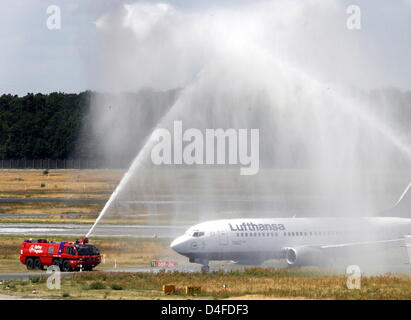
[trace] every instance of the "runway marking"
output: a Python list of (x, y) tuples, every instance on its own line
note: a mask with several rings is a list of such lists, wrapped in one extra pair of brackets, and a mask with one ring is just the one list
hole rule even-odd
[(64, 231), (64, 229), (60, 229), (44, 228), (0, 228), (0, 234), (11, 233), (23, 233), (42, 232), (60, 232)]

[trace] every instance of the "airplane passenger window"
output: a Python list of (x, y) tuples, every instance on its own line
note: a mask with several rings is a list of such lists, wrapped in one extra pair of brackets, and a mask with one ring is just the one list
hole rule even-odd
[(276, 238), (278, 235), (277, 231), (275, 234)]
[(249, 236), (248, 235), (247, 231), (245, 234), (245, 237)]

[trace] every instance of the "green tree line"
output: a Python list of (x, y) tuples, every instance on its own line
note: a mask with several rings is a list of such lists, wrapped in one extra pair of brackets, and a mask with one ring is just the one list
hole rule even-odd
[[(79, 138), (83, 121), (87, 115), (90, 103), (91, 92), (87, 91), (77, 94), (56, 93), (44, 94), (34, 94), (30, 93), (24, 96), (20, 97), (16, 95), (5, 94), (0, 97), (0, 159), (65, 159), (72, 156), (75, 149), (76, 142)], [(78, 158), (87, 155), (77, 154)]]
[[(48, 94), (34, 94), (30, 93), (24, 96), (5, 94), (0, 96), (0, 159), (81, 159), (104, 160), (125, 163), (134, 157), (148, 135), (175, 100), (179, 93), (179, 89), (164, 91), (143, 90), (137, 93), (121, 94), (109, 94), (87, 91), (76, 94), (56, 92)], [(380, 89), (362, 93), (362, 99), (367, 102), (370, 114), (375, 114), (396, 132), (400, 132), (402, 140), (411, 146), (411, 92), (394, 89)], [(254, 114), (258, 124), (264, 125), (263, 118), (267, 116), (257, 109)]]

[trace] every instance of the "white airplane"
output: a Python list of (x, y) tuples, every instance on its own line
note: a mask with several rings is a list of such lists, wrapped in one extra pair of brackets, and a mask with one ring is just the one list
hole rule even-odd
[(345, 218), (318, 218), (232, 219), (209, 221), (192, 226), (181, 236), (175, 239), (170, 245), (173, 250), (189, 258), (189, 262), (202, 264), (202, 271), (209, 271), (209, 261), (216, 260), (230, 260), (243, 265), (258, 265), (266, 260), (278, 258), (286, 260), (288, 266), (323, 265), (332, 257), (356, 248), (362, 250), (368, 247), (391, 245), (401, 245), (407, 247), (408, 256), (411, 257), (411, 243), (408, 247), (407, 235), (411, 233), (411, 218), (403, 218), (404, 214), (411, 217), (411, 200), (410, 183), (392, 209), (385, 212), (383, 217)]

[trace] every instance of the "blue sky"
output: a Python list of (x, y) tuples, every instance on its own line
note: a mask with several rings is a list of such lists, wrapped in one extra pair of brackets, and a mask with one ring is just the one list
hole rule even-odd
[[(118, 6), (121, 1), (115, 0), (1, 0), (0, 37), (0, 93), (9, 93), (22, 95), (28, 92), (40, 92), (45, 93), (54, 91), (77, 92), (89, 89), (95, 89), (95, 79), (91, 69), (105, 67), (97, 63), (101, 45), (94, 22), (98, 17)], [(339, 1), (347, 4), (358, 4), (362, 10), (363, 37), (368, 43), (367, 48), (370, 61), (384, 73), (385, 82), (378, 85), (411, 90), (411, 0), (395, 0), (391, 1), (375, 0), (362, 0), (360, 1)], [(232, 7), (246, 5), (249, 1), (230, 0), (226, 1), (175, 0), (168, 2), (182, 10), (200, 11), (211, 6)], [(46, 26), (47, 15), (46, 8), (52, 4), (60, 6), (62, 11), (62, 30), (48, 30)]]

